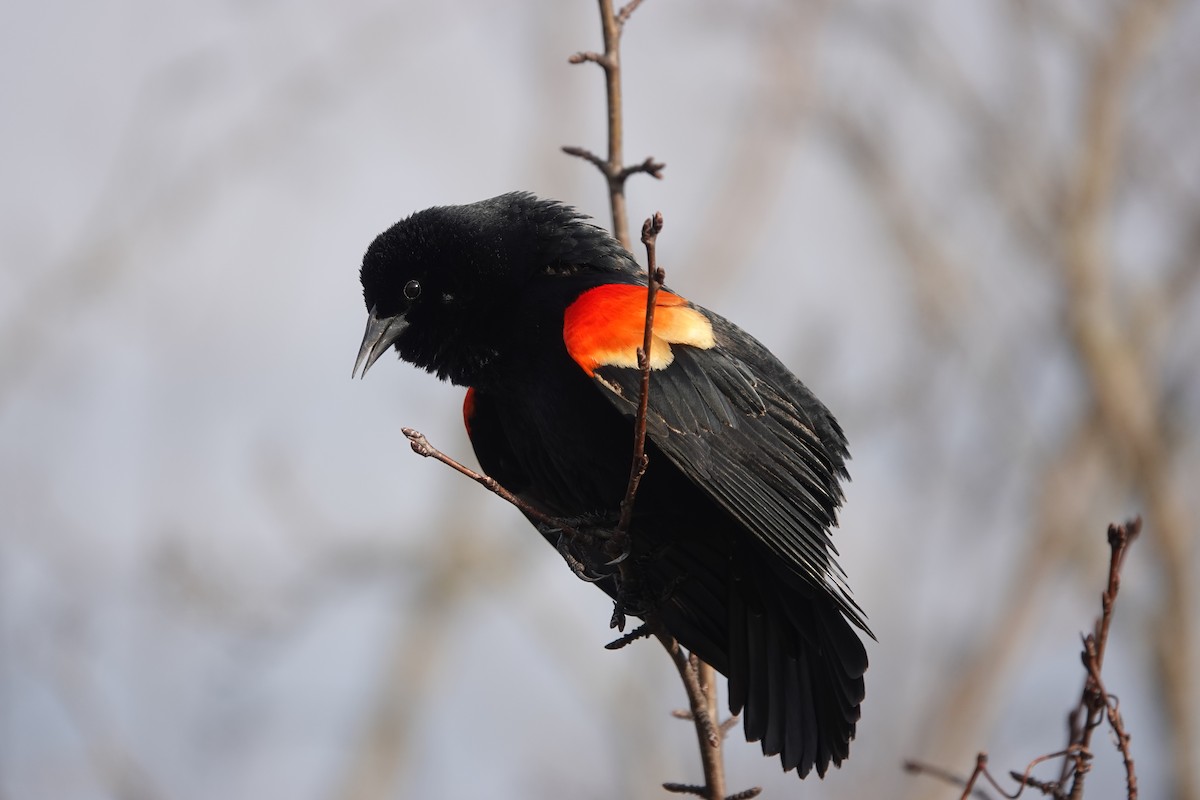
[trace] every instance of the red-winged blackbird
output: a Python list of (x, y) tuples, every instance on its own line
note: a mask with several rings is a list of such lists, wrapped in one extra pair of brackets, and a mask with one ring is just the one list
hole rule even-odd
[(468, 389), (463, 413), (480, 466), (504, 487), (547, 512), (595, 534), (564, 543), (561, 533), (542, 523), (538, 530), (617, 602), (618, 611), (654, 619), (681, 643), (728, 678), (730, 711), (744, 714), (745, 735), (802, 777), (815, 767), (819, 775), (846, 758), (864, 696), (865, 650), (852, 625), (871, 635), (834, 556), (829, 530), (835, 524), (847, 454), (844, 433), (827, 408), (759, 342), (723, 318), (664, 289), (657, 295), (646, 449), (650, 462), (636, 499), (625, 561), (613, 566), (610, 550), (588, 545), (612, 532), (629, 477), (640, 379), (635, 350), (643, 343), (647, 278), (632, 256), (608, 234), (567, 205), (514, 192), (474, 204), (433, 208), (413, 214), (374, 239), (360, 269), (369, 322), (354, 369), (365, 371), (392, 346), (403, 359)]

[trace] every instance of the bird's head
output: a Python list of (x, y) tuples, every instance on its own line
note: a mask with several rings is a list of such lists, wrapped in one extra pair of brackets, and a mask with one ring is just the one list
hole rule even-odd
[(353, 373), (365, 372), (393, 345), (403, 359), (456, 383), (467, 384), (497, 356), (496, 348), (505, 338), (496, 334), (500, 327), (514, 323), (512, 317), (529, 285), (542, 278), (588, 271), (638, 273), (638, 268), (627, 252), (605, 231), (587, 222), (586, 217), (563, 203), (538, 198), (528, 193), (511, 193), (468, 205), (436, 207), (415, 213), (378, 236), (365, 253), (360, 274), (369, 319)]

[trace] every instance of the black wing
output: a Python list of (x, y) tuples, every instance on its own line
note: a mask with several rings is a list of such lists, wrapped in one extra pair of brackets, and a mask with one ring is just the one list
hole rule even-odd
[[(814, 588), (825, 591), (851, 623), (869, 633), (861, 608), (852, 598), (829, 534), (842, 498), (840, 480), (845, 477), (846, 441), (840, 426), (822, 403), (758, 341), (716, 314), (704, 310), (713, 325), (716, 345), (708, 350), (674, 344), (672, 364), (651, 373), (647, 435), (668, 458), (775, 556), (783, 569)], [(603, 365), (595, 370), (595, 381), (612, 403), (626, 415), (635, 416), (640, 388), (640, 373), (635, 369)]]

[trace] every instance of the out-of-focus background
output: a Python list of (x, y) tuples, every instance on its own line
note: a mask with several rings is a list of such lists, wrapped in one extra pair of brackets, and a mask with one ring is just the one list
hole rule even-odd
[[(363, 383), (349, 380), (365, 317), (356, 276), (360, 255), (375, 234), (416, 209), (526, 189), (572, 202), (608, 225), (605, 187), (591, 166), (559, 153), (561, 144), (604, 150), (602, 73), (566, 57), (601, 44), (592, 0), (420, 2), (45, 2), (6, 8), (0, 48), (0, 799), (664, 797), (660, 782), (699, 780), (692, 728), (667, 714), (685, 703), (669, 660), (651, 643), (608, 653), (608, 600), (576, 579), (515, 512), (458, 475), (411, 455), (399, 427), (415, 425), (446, 451), (470, 458), (460, 426), (461, 391), (386, 358)], [(980, 749), (1000, 774), (1060, 747), (1083, 680), (1078, 638), (1096, 616), (1107, 562), (1105, 524), (1141, 512), (1148, 527), (1129, 560), (1105, 673), (1121, 701), (1145, 797), (1198, 799), (1197, 536), (1200, 468), (1200, 3), (1157, 0), (745, 2), (647, 0), (624, 35), (628, 161), (665, 160), (664, 181), (637, 176), (629, 186), (632, 223), (664, 211), (660, 256), (673, 288), (748, 327), (837, 411), (851, 439), (853, 479), (836, 543), (876, 633), (864, 715), (849, 763), (822, 782), (798, 783), (734, 734), (728, 753), (731, 788), (763, 783), (769, 797), (940, 797), (959, 791), (901, 771), (910, 756), (968, 774)], [(1088, 798), (1125, 797), (1120, 759), (1101, 730)]]

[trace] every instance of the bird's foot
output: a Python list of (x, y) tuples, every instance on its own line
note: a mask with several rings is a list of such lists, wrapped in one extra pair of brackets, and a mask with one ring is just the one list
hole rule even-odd
[(603, 579), (606, 575), (596, 573), (590, 565), (572, 552), (572, 543), (570, 537), (559, 530), (556, 544), (556, 548), (560, 555), (578, 578), (587, 582), (596, 582)]
[(628, 532), (618, 527), (611, 531), (603, 547), (605, 554), (611, 558), (606, 562), (606, 566), (617, 566), (626, 560), (632, 552), (632, 540)]
[(615, 514), (588, 514), (576, 517), (563, 518), (557, 526), (539, 526), (543, 534), (555, 544), (557, 550), (578, 578), (590, 582), (595, 582), (613, 575), (618, 571), (614, 568), (628, 557), (630, 548), (628, 535), (616, 531), (617, 521)]

